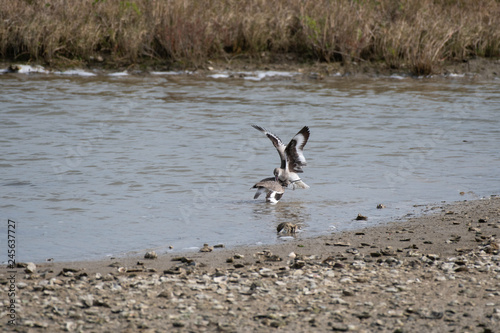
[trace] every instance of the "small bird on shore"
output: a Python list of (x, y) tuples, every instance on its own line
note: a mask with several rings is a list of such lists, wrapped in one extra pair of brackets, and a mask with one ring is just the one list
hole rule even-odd
[(278, 136), (257, 125), (251, 125), (256, 129), (264, 133), (271, 141), (279, 153), (281, 163), (280, 167), (275, 169), (274, 171), (277, 178), (284, 186), (289, 186), (293, 189), (298, 188), (306, 189), (310, 187), (302, 181), (298, 174), (303, 172), (302, 167), (308, 165), (303, 154), (303, 149), (307, 142), (310, 135), (310, 131), (308, 126), (304, 126), (291, 140), (286, 146)]
[(277, 233), (279, 233), (281, 232), (285, 234), (295, 234), (298, 228), (299, 227), (295, 224), (294, 224), (287, 222), (281, 222), (277, 227)]

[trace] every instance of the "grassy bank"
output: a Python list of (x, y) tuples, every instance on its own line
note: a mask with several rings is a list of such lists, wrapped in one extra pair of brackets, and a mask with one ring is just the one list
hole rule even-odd
[(0, 1), (0, 57), (9, 60), (41, 62), (50, 65), (82, 65), (96, 63), (104, 63), (110, 66), (124, 66), (156, 63), (168, 66), (174, 64), (187, 67), (204, 67), (208, 60), (230, 60), (236, 58), (250, 58), (255, 61), (272, 61), (286, 56), (300, 61), (349, 62), (383, 62), (390, 68), (405, 70), (414, 74), (428, 74), (437, 70), (443, 61), (465, 61), (474, 57), (500, 57), (500, 1), (492, 0), (472, 1), (462, 0), (337, 0), (296, 1), (286, 0), (208, 0), (204, 1), (186, 0), (137, 0), (123, 1), (101, 0), (43, 0)]

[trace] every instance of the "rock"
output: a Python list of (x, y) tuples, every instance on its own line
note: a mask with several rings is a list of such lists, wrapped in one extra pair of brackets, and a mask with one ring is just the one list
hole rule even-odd
[(202, 248), (201, 247), (200, 252), (211, 252), (213, 251), (213, 247), (209, 246), (208, 244), (204, 244)]
[(325, 245), (330, 246), (346, 247), (350, 247), (352, 245), (348, 242), (337, 242), (333, 243), (325, 243)]
[(291, 267), (291, 268), (296, 269), (300, 269), (304, 267), (306, 263), (304, 262), (306, 261), (299, 260), (295, 260)]
[(354, 291), (350, 290), (344, 289), (342, 292), (344, 296), (353, 296), (355, 295)]
[[(28, 320), (24, 320), (24, 325), (29, 327), (42, 328), (47, 328), (48, 326), (49, 325), (45, 322), (36, 321)], [(31, 332), (30, 330), (29, 332)]]
[(432, 311), (430, 312), (426, 311), (422, 311), (419, 313), (421, 318), (426, 319), (442, 319), (444, 315), (444, 313), (440, 311)]
[(339, 283), (344, 284), (352, 284), (353, 282), (353, 281), (350, 276), (346, 276), (342, 277), (339, 281)]
[(213, 277), (213, 281), (216, 283), (221, 283), (226, 281), (227, 280), (227, 276), (223, 275), (219, 276), (215, 276)]
[(385, 249), (381, 249), (380, 252), (382, 255), (387, 256), (393, 256), (397, 253), (396, 252), (391, 246), (387, 246)]
[(275, 277), (276, 275), (272, 269), (266, 268), (262, 268), (259, 270), (259, 274), (263, 277)]
[(445, 242), (450, 243), (456, 243), (460, 241), (461, 240), (461, 236), (457, 235), (452, 235), (454, 236), (450, 238)]
[(17, 283), (17, 288), (20, 289), (25, 289), (28, 285), (28, 284), (24, 282), (21, 282)]
[(133, 273), (142, 272), (145, 270), (142, 268), (127, 268), (126, 271), (126, 273)]
[(335, 323), (333, 324), (332, 325), (332, 330), (338, 332), (345, 332), (349, 331), (349, 327), (347, 325), (339, 323)]
[(150, 252), (146, 252), (146, 254), (144, 256), (145, 259), (157, 259), (158, 256), (156, 252), (154, 251), (148, 251)]
[(271, 255), (266, 257), (266, 261), (280, 261), (282, 260), (281, 257), (280, 257), (277, 255)]
[(91, 294), (87, 294), (89, 295), (81, 296), (79, 297), (79, 301), (82, 303), (83, 307), (87, 307), (88, 308), (93, 306), (94, 304), (94, 296)]
[(194, 260), (186, 257), (175, 257), (170, 260), (175, 261), (181, 261), (183, 263), (190, 264), (194, 262)]
[(355, 248), (348, 248), (350, 249), (346, 249), (346, 253), (347, 253), (355, 255), (359, 254), (359, 250), (358, 250)]
[(360, 270), (364, 269), (366, 267), (366, 263), (362, 261), (354, 261), (352, 264), (352, 265), (354, 268), (354, 269), (359, 271)]
[(431, 259), (432, 261), (439, 260), (439, 255), (433, 254), (427, 254), (427, 258)]
[(366, 311), (361, 311), (363, 312), (354, 313), (352, 314), (360, 319), (366, 319), (371, 317), (371, 314), (370, 313)]
[(467, 272), (470, 270), (465, 266), (460, 266), (454, 270), (456, 271), (454, 272)]
[(69, 322), (66, 322), (64, 327), (66, 331), (70, 331), (68, 332), (75, 331), (77, 329), (77, 325), (76, 323), (72, 321), (67, 321)]
[(36, 265), (34, 263), (30, 262), (29, 261), (26, 265), (25, 271), (27, 274), (31, 274), (36, 273)]
[(165, 270), (162, 272), (166, 275), (178, 275), (185, 274), (186, 272), (186, 270), (184, 268), (180, 267), (173, 267), (175, 268)]
[(157, 297), (161, 298), (165, 298), (169, 299), (174, 297), (172, 291), (170, 290), (164, 290), (160, 292), (157, 296)]

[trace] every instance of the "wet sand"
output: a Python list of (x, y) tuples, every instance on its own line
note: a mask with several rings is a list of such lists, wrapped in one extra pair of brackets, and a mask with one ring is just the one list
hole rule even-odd
[(38, 263), (34, 272), (26, 273), (24, 268), (16, 268), (15, 281), (16, 326), (9, 325), (9, 274), (4, 266), (0, 271), (0, 281), (4, 290), (0, 318), (2, 328), (22, 332), (109, 332), (196, 332), (211, 331), (234, 332), (303, 332), (336, 331), (367, 332), (500, 332), (500, 256), (499, 251), (500, 197), (493, 196), (485, 199), (429, 207), (426, 215), (399, 222), (350, 232), (336, 233), (316, 238), (294, 240), (278, 245), (245, 247), (230, 249), (216, 248), (209, 252), (198, 252), (159, 254), (157, 259), (146, 259), (142, 256), (110, 259), (90, 262)]

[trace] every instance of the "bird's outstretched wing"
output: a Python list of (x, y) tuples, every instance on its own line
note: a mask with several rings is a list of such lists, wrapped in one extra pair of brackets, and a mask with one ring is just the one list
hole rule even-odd
[(288, 161), (288, 171), (299, 173), (303, 172), (302, 167), (307, 165), (307, 163), (303, 153), (303, 149), (307, 142), (310, 135), (310, 132), (308, 126), (304, 126), (292, 139), (285, 149), (285, 153)]
[(281, 168), (284, 169), (287, 167), (287, 160), (285, 151), (287, 147), (283, 143), (281, 139), (276, 135), (268, 131), (264, 128), (257, 125), (253, 125), (251, 126), (262, 132), (270, 139), (277, 150), (280, 156), (281, 164)]

